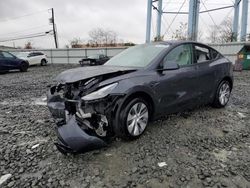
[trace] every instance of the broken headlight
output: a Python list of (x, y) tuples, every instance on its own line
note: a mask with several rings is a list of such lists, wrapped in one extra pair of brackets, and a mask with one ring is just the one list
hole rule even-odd
[(83, 100), (86, 101), (100, 99), (106, 97), (118, 84), (119, 83), (115, 83), (105, 86), (98, 90), (87, 95), (82, 97)]

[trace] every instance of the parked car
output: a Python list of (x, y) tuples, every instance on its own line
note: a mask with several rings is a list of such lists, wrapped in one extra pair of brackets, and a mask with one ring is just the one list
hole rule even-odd
[(83, 67), (67, 70), (58, 75), (56, 79), (58, 83), (49, 90), (48, 97), (48, 106), (52, 114), (58, 121), (58, 142), (56, 145), (60, 152), (74, 152), (72, 153), (84, 152), (101, 147), (106, 146), (105, 137), (116, 136), (126, 139), (133, 139), (137, 138), (145, 132), (150, 120), (156, 119), (167, 114), (175, 113), (187, 110), (202, 105), (210, 104), (215, 107), (220, 108), (225, 107), (228, 103), (233, 85), (233, 70), (232, 63), (217, 51), (209, 46), (200, 43), (192, 42), (185, 42), (171, 41), (156, 43), (144, 44), (129, 48), (111, 59), (103, 65), (92, 67)]
[(22, 72), (26, 72), (29, 66), (29, 63), (25, 60), (21, 59), (17, 57), (11, 53), (6, 51), (0, 51), (0, 72), (3, 72), (11, 70), (18, 69)]
[(109, 60), (109, 57), (105, 55), (101, 54), (94, 54), (96, 55), (92, 55), (86, 58), (80, 60), (79, 62), (81, 66), (89, 66), (102, 65)]
[(43, 66), (47, 65), (47, 57), (43, 52), (39, 52), (35, 51), (36, 52), (21, 52), (17, 54), (17, 58), (18, 57), (21, 59), (23, 59), (29, 62), (29, 65), (39, 65)]

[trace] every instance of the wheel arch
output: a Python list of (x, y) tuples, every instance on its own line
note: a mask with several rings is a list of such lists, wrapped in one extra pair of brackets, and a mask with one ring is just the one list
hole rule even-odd
[(22, 66), (22, 64), (28, 64), (29, 67), (29, 62), (30, 61), (26, 60), (27, 61), (23, 60), (21, 61), (20, 62), (20, 66)]
[(47, 63), (47, 62), (46, 58), (42, 58), (40, 62), (41, 66), (43, 63), (44, 60), (46, 65)]
[(231, 91), (233, 86), (233, 81), (231, 77), (227, 76), (225, 76), (221, 81), (220, 83), (225, 80), (226, 81), (228, 81), (231, 87)]
[(153, 116), (155, 111), (155, 104), (151, 95), (144, 91), (136, 91), (132, 93), (131, 93), (127, 96), (122, 104), (122, 108), (130, 101), (135, 98), (141, 98), (145, 100), (149, 105), (149, 109), (151, 117), (151, 120)]

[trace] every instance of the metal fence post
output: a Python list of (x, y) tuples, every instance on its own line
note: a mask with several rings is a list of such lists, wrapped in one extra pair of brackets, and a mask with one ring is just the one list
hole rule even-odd
[(69, 58), (69, 49), (67, 47), (67, 59), (68, 65), (70, 63)]
[(50, 54), (51, 60), (51, 64), (53, 64), (53, 58), (52, 55), (53, 57), (52, 53), (52, 49), (50, 49)]

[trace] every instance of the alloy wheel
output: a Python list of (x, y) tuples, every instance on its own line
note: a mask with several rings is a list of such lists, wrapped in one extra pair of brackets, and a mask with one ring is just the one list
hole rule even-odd
[(226, 82), (224, 83), (223, 83), (219, 91), (219, 100), (221, 104), (222, 106), (223, 104), (223, 106), (227, 104), (229, 100), (230, 94), (231, 90), (230, 92), (230, 87), (228, 83)]
[(148, 123), (149, 114), (147, 106), (143, 103), (141, 102), (137, 102), (139, 103), (135, 103), (130, 109), (127, 118), (127, 129), (130, 135), (133, 136), (138, 136), (143, 133)]

